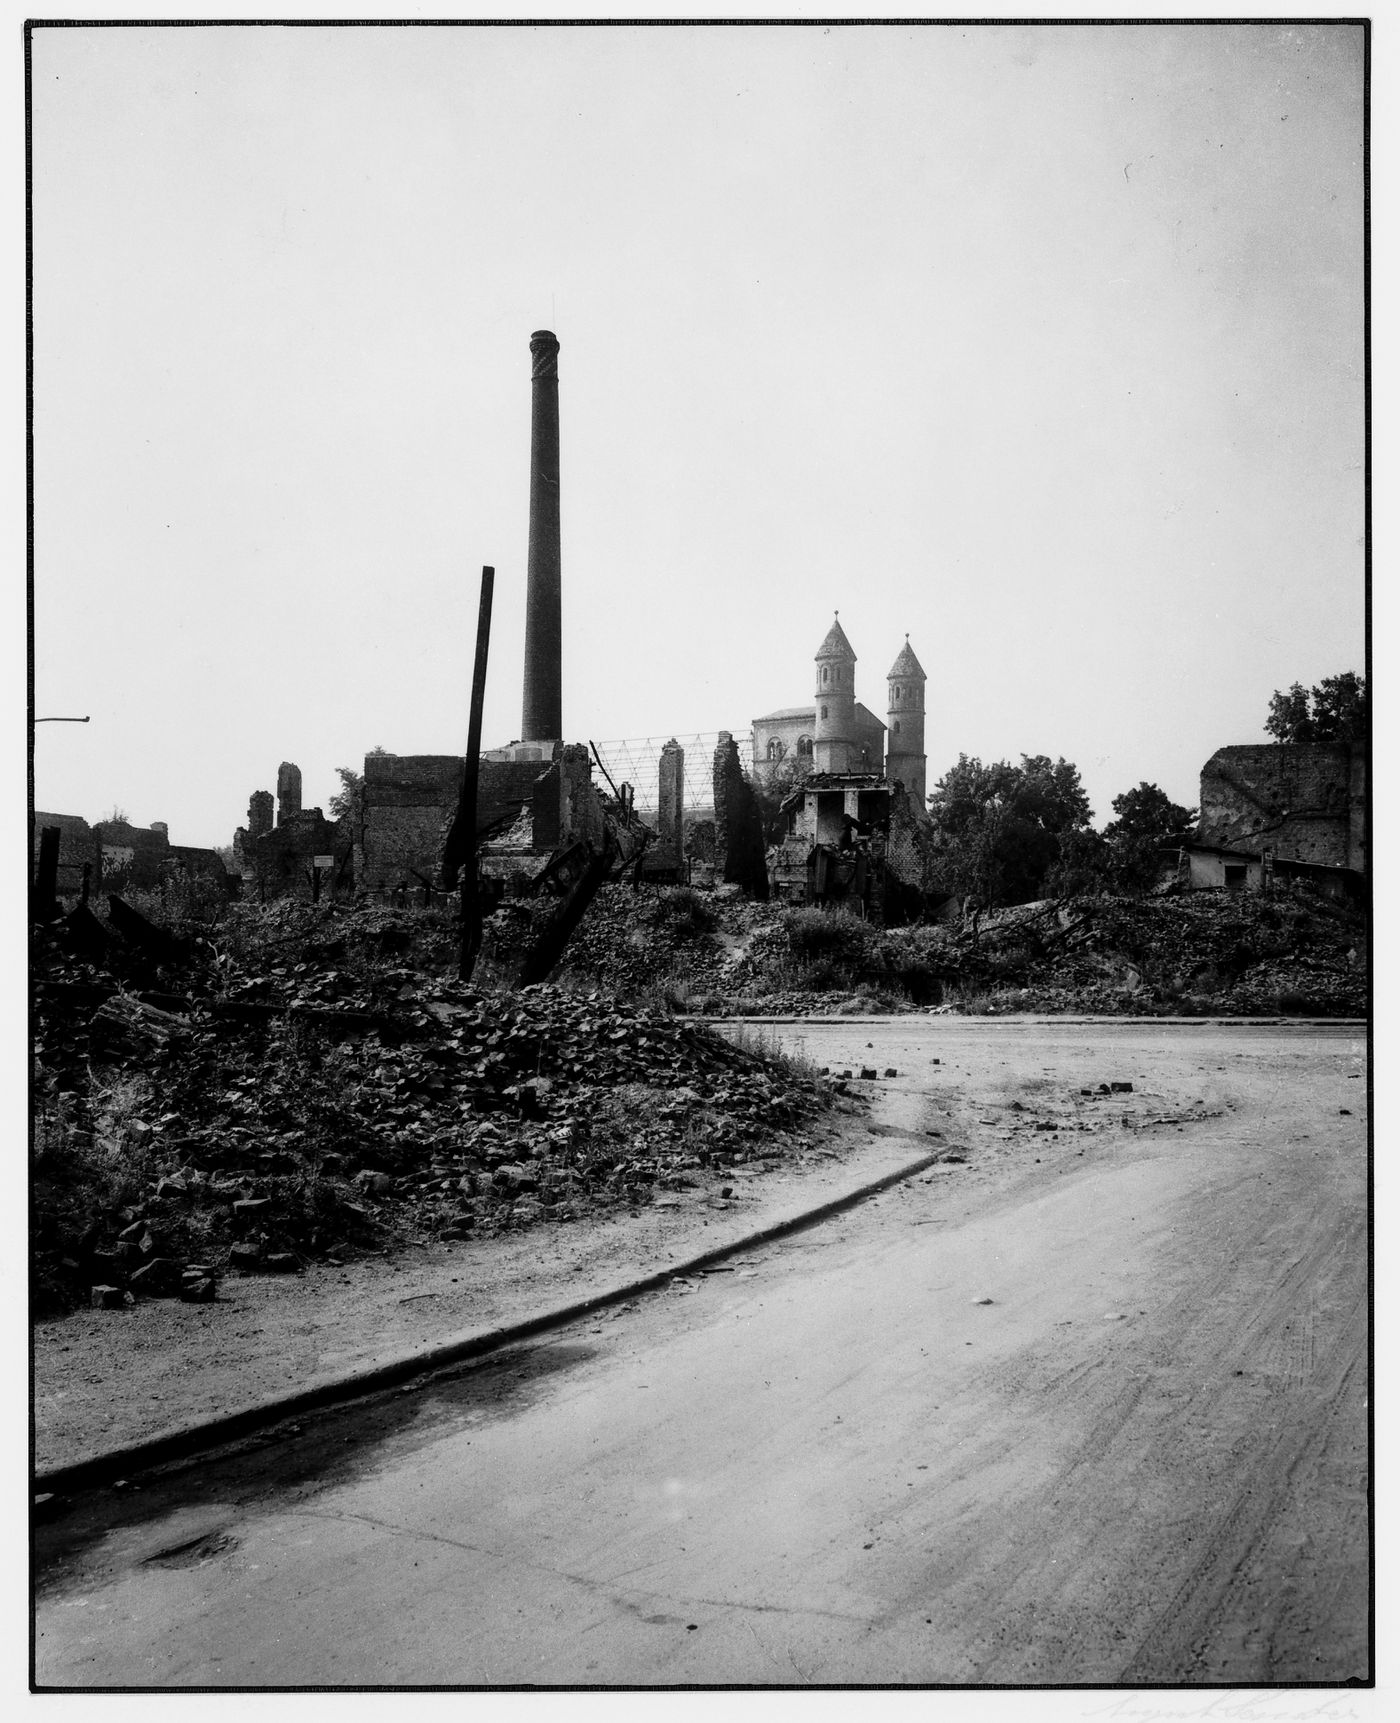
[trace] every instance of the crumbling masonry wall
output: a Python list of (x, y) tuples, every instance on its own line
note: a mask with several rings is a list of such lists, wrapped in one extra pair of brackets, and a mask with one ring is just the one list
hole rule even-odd
[(298, 766), (290, 762), (282, 762), (278, 767), (277, 790), (277, 819), (279, 824), (302, 813), (302, 775)]
[(437, 878), (446, 830), (460, 799), (464, 762), (462, 756), (405, 756), (379, 753), (365, 758), (362, 791), (361, 874), (356, 886), (372, 891), (416, 885)]
[(716, 858), (724, 883), (737, 883), (748, 895), (765, 902), (770, 894), (761, 815), (752, 788), (744, 778), (737, 745), (731, 733), (721, 731), (715, 753), (713, 775), (715, 808)]
[(56, 890), (60, 898), (80, 895), (84, 864), (90, 869), (90, 889), (95, 893), (101, 882), (101, 848), (97, 833), (82, 816), (35, 811), (33, 823), (33, 854), (31, 860), (31, 872), (37, 865), (43, 828), (57, 828), (60, 834)]
[(1202, 844), (1253, 851), (1273, 847), (1276, 858), (1350, 868), (1363, 873), (1366, 868), (1366, 797), (1364, 749), (1357, 745), (1260, 744), (1225, 747), (1212, 756), (1201, 773), (1199, 840)]
[(573, 841), (582, 840), (600, 852), (606, 841), (606, 825), (602, 808), (592, 785), (592, 763), (590, 751), (585, 744), (570, 744), (565, 746), (560, 757), (560, 815), (561, 837)]
[(250, 840), (254, 840), (273, 830), (274, 822), (274, 806), (272, 793), (264, 790), (254, 791), (250, 798), (246, 834)]
[[(465, 766), (462, 756), (405, 756), (380, 754), (365, 757), (358, 844), (357, 887), (372, 892), (438, 881), (445, 841), (459, 803)], [(592, 796), (587, 748), (570, 748), (561, 759), (480, 759), (476, 827), (479, 836), (498, 831), (524, 813), (530, 830), (529, 853), (548, 855), (570, 834), (601, 836), (602, 818)]]

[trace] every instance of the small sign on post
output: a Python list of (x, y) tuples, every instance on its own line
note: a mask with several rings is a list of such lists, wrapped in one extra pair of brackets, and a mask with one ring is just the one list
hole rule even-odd
[(312, 859), (312, 904), (318, 904), (320, 900), (322, 877), (323, 873), (331, 871), (334, 865), (334, 856), (322, 855), (314, 855)]

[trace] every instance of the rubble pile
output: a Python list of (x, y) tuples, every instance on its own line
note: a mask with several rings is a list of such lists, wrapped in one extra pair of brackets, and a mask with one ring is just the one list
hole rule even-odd
[[(634, 996), (679, 987), (698, 994), (722, 989), (727, 969), (725, 940), (716, 933), (721, 915), (726, 925), (742, 925), (749, 911), (764, 909), (737, 896), (699, 892), (686, 887), (636, 890), (624, 884), (604, 884), (569, 941), (560, 965), (562, 975), (621, 994)], [(490, 918), (484, 931), (483, 956), (508, 970), (555, 906), (552, 899), (506, 901)]]
[(206, 941), (182, 969), (126, 961), (115, 947), (105, 967), (74, 957), (45, 935), (39, 939), (35, 1021), (35, 1226), (41, 1303), (118, 1305), (143, 1294), (205, 1299), (226, 1271), (289, 1272), (314, 1257), (575, 1218), (596, 1209), (641, 1203), (705, 1170), (812, 1146), (801, 1133), (830, 1103), (831, 1085), (653, 1009), (547, 985), (506, 993), (462, 986), (450, 973), (426, 973), (402, 961), (405, 944), (435, 937), (418, 916), (343, 911), (283, 916), (296, 938), (273, 916), (261, 944)]
[(967, 983), (980, 981), (988, 991), (987, 1008), (1100, 1013), (1211, 1015), (1297, 1014), (1362, 1017), (1367, 1011), (1366, 929), (1362, 915), (1302, 890), (1268, 896), (1202, 891), (1162, 899), (1085, 898), (1020, 906), (984, 919), (977, 930), (958, 929), (946, 959)]
[[(1203, 891), (1161, 898), (1087, 897), (1022, 905), (960, 921), (886, 929), (837, 915), (702, 893), (715, 918), (712, 931), (677, 935), (658, 896), (614, 886), (581, 926), (564, 959), (574, 978), (624, 993), (654, 993), (677, 1009), (718, 1016), (871, 1013), (937, 1008), (965, 1011), (1157, 1015), (1364, 1015), (1368, 1006), (1365, 916), (1299, 886), (1265, 895)], [(824, 919), (831, 937), (818, 938)]]

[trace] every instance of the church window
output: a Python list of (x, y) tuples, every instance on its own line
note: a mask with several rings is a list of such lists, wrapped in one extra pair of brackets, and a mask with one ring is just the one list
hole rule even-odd
[(799, 737), (797, 743), (797, 754), (799, 759), (808, 759), (812, 757), (813, 747), (812, 738), (804, 735)]
[(783, 754), (783, 746), (781, 740), (775, 736), (768, 739), (766, 754), (768, 759), (774, 761), (781, 759)]
[(820, 709), (820, 715), (823, 720), (828, 719), (828, 707), (824, 704)]
[(899, 734), (901, 730), (900, 719), (896, 719), (894, 722), (893, 729), (895, 734)]
[(824, 685), (828, 681), (829, 675), (828, 667), (824, 666), (822, 668), (821, 678)]

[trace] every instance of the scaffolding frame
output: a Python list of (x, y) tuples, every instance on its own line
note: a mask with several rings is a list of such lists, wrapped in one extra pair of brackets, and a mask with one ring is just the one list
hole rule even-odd
[(592, 743), (607, 772), (620, 787), (624, 782), (633, 786), (635, 812), (648, 824), (655, 824), (658, 809), (659, 767), (663, 748), (673, 740), (684, 750), (683, 812), (686, 816), (709, 815), (713, 813), (713, 761), (720, 731), (597, 741)]

